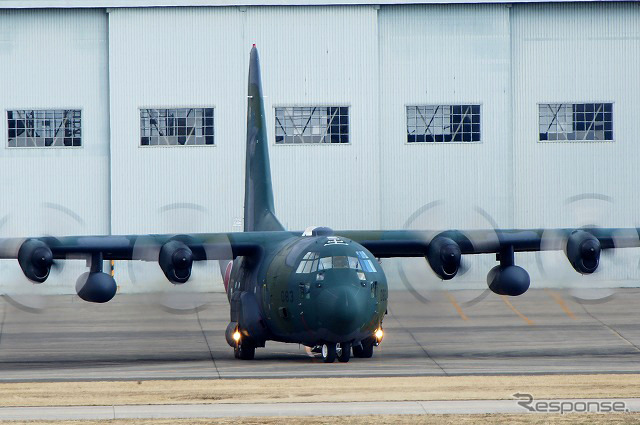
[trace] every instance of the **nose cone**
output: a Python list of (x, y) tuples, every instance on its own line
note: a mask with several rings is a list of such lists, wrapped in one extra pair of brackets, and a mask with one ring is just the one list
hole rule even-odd
[(318, 298), (319, 313), (319, 317), (322, 326), (332, 333), (339, 335), (347, 335), (358, 329), (363, 323), (363, 317), (366, 311), (366, 305), (367, 299), (364, 292), (360, 288), (348, 286), (339, 286), (337, 287), (324, 289)]

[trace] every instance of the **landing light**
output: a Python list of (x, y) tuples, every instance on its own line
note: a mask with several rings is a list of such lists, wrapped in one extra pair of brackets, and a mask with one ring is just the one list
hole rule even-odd
[(380, 342), (382, 339), (384, 335), (383, 329), (379, 328), (375, 331), (374, 335), (377, 341)]
[(241, 334), (237, 329), (233, 334), (232, 336), (233, 340), (237, 343), (240, 341), (241, 337)]

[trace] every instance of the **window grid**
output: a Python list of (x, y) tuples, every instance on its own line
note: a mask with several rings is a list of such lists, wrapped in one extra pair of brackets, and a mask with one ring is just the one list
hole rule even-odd
[(81, 110), (65, 110), (52, 109), (48, 110), (7, 110), (8, 147), (81, 147)]
[(539, 141), (613, 141), (613, 103), (569, 103), (559, 104), (539, 104)]
[(316, 107), (275, 107), (275, 139), (277, 144), (310, 144), (333, 143), (349, 143), (349, 108), (342, 106), (320, 106)]
[(140, 110), (140, 146), (189, 145), (214, 145), (214, 108), (188, 108), (158, 109), (146, 108)]
[(481, 142), (480, 117), (480, 105), (426, 105), (422, 106), (406, 106), (407, 126), (407, 143), (433, 143), (456, 142)]

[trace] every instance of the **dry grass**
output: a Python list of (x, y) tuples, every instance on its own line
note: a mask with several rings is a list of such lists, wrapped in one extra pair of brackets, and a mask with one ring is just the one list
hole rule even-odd
[(640, 397), (640, 375), (549, 375), (545, 376), (471, 376), (435, 377), (344, 378), (209, 380), (135, 381), (33, 383), (0, 383), (0, 406), (49, 406), (153, 404), (237, 403), (318, 402), (440, 400), (495, 399), (512, 399), (511, 395), (517, 392), (527, 392), (538, 398), (593, 398)]
[[(294, 417), (197, 419), (178, 420), (174, 419), (121, 420), (103, 421), (55, 421), (55, 425), (87, 425), (91, 424), (108, 425), (201, 425), (209, 424), (224, 425), (254, 425), (263, 424), (268, 425), (291, 424), (313, 425), (330, 424), (339, 424), (368, 425), (374, 423), (378, 425), (389, 425), (440, 424), (444, 425), (473, 424), (485, 425), (498, 424), (511, 424), (515, 425), (528, 424), (540, 425), (545, 424), (615, 425), (624, 424), (640, 424), (640, 414), (569, 414), (565, 415), (523, 414), (519, 415), (493, 414), (485, 415), (391, 415), (369, 416), (333, 417)], [(34, 421), (7, 421), (12, 425), (44, 425), (52, 422)]]

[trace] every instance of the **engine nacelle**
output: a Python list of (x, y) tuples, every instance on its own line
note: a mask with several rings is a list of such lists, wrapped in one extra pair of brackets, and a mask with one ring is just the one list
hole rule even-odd
[(78, 277), (76, 284), (76, 291), (79, 297), (85, 301), (97, 303), (104, 303), (110, 301), (115, 295), (117, 288), (116, 282), (112, 276), (103, 272), (85, 272)]
[(29, 239), (22, 243), (18, 252), (18, 262), (25, 276), (32, 281), (38, 283), (42, 283), (48, 278), (53, 261), (53, 255), (51, 249), (42, 241), (35, 239)]
[(182, 242), (175, 240), (171, 240), (163, 245), (160, 251), (158, 261), (160, 266), (168, 280), (175, 284), (182, 284), (188, 281), (190, 277), (193, 261), (193, 253), (191, 249)]
[(504, 266), (498, 265), (491, 269), (487, 276), (487, 283), (491, 291), (499, 295), (518, 296), (526, 292), (530, 285), (530, 278), (528, 272), (521, 267), (514, 265)]
[(443, 236), (436, 236), (429, 244), (427, 251), (426, 258), (431, 268), (441, 279), (446, 280), (452, 279), (457, 273), (460, 266), (461, 256), (461, 250), (458, 244), (451, 239)]
[(569, 235), (566, 246), (565, 253), (573, 268), (578, 272), (582, 274), (590, 274), (596, 271), (599, 264), (599, 260), (601, 251), (601, 245), (598, 239), (589, 232), (582, 230), (575, 230)]

